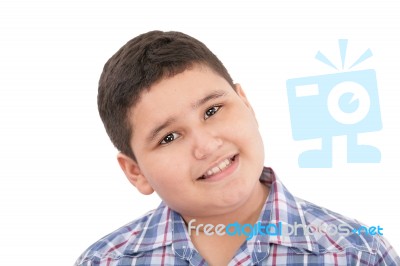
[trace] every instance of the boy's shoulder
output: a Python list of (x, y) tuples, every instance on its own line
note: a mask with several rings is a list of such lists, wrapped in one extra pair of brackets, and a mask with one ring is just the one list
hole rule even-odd
[(102, 261), (104, 258), (116, 260), (128, 254), (133, 255), (138, 252), (155, 249), (162, 246), (167, 245), (166, 240), (171, 238), (167, 237), (166, 239), (165, 234), (160, 234), (160, 227), (167, 227), (167, 225), (170, 221), (170, 209), (162, 202), (158, 208), (148, 212), (144, 215), (121, 227), (97, 241), (86, 249), (78, 259), (74, 265), (87, 265), (84, 263), (89, 262)]
[[(277, 221), (282, 221), (287, 226), (286, 231), (279, 235), (269, 236), (269, 244), (277, 244), (276, 252), (282, 254), (291, 250), (291, 254), (310, 256), (314, 258), (321, 258), (328, 261), (332, 259), (342, 265), (400, 265), (400, 259), (391, 245), (382, 235), (384, 230), (378, 226), (369, 227), (358, 221), (294, 196), (290, 194), (282, 184), (276, 186), (281, 190), (280, 196), (275, 197), (280, 202), (276, 204), (277, 208), (272, 207), (272, 211), (275, 211), (281, 219), (276, 219), (276, 215), (272, 213), (271, 217)], [(297, 225), (298, 234), (294, 234)], [(281, 183), (278, 179), (277, 183)]]
[(315, 204), (302, 199), (296, 198), (296, 199), (301, 206), (304, 213), (305, 224), (307, 225), (307, 230), (310, 236), (313, 236), (318, 246), (319, 252), (323, 253), (328, 252), (338, 252), (343, 251), (349, 248), (368, 253), (375, 254), (386, 242), (382, 236), (383, 234), (383, 229), (379, 225), (375, 226), (368, 226), (359, 221)]
[(282, 222), (282, 227), (286, 227), (286, 231), (280, 235), (269, 237), (270, 243), (288, 247), (300, 253), (308, 253), (317, 255), (330, 254), (352, 254), (357, 257), (361, 254), (366, 257), (381, 255), (398, 259), (397, 255), (391, 246), (383, 236), (383, 228), (376, 226), (368, 226), (354, 219), (348, 217), (292, 195), (275, 175), (273, 171), (264, 171), (265, 179), (271, 188), (271, 193), (269, 201), (271, 211), (270, 216), (272, 222)]

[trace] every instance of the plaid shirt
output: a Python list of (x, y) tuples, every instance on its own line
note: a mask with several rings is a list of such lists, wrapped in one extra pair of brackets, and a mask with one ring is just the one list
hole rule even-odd
[[(244, 242), (230, 262), (229, 265), (338, 265), (400, 265), (400, 258), (388, 242), (378, 234), (374, 235), (352, 233), (347, 236), (328, 234), (299, 234), (295, 236), (264, 234), (259, 234)], [(143, 265), (207, 265), (207, 263), (198, 252), (191, 241), (185, 224), (181, 216), (162, 203), (157, 209), (130, 223), (103, 238), (87, 249), (77, 261), (75, 265), (80, 266)], [(265, 168), (259, 180), (271, 189), (259, 220), (264, 225), (281, 222), (287, 224), (319, 225), (324, 223), (337, 225), (344, 224), (356, 229), (360, 227), (360, 223), (295, 197), (291, 194), (276, 177), (271, 168)]]

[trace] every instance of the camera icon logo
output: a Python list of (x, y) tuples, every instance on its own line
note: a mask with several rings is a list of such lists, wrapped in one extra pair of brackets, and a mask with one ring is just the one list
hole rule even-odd
[[(378, 148), (368, 145), (358, 145), (357, 140), (357, 133), (372, 132), (382, 129), (381, 117), (377, 85), (376, 72), (372, 69), (367, 70), (351, 71), (324, 75), (296, 78), (287, 80), (287, 91), (293, 139), (298, 140), (304, 140), (321, 138), (322, 146), (320, 150), (312, 150), (306, 151), (299, 155), (299, 167), (306, 168), (325, 168), (332, 167), (332, 137), (343, 135), (347, 136), (347, 163), (379, 163), (381, 159), (381, 154)], [(342, 58), (342, 68), (344, 64), (347, 45), (347, 40), (338, 40)], [(362, 62), (373, 55), (369, 48), (350, 68)], [(322, 53), (318, 52), (316, 58), (326, 64), (337, 69)]]

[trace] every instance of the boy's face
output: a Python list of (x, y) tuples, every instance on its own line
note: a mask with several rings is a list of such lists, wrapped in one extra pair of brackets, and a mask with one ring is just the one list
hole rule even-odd
[(137, 158), (136, 162), (121, 153), (118, 157), (119, 163), (130, 181), (144, 194), (150, 194), (155, 190), (167, 205), (185, 217), (196, 217), (222, 214), (236, 209), (252, 197), (259, 183), (258, 179), (262, 171), (264, 160), (264, 153), (262, 140), (258, 130), (258, 125), (252, 109), (239, 85), (233, 90), (227, 81), (206, 67), (197, 66), (184, 72), (156, 83), (141, 95), (141, 99), (131, 111), (130, 119), (134, 132), (130, 144)]

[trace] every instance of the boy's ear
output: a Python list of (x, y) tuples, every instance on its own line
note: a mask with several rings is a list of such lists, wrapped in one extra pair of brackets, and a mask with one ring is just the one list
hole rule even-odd
[(155, 191), (149, 183), (147, 179), (142, 173), (138, 165), (138, 163), (128, 156), (122, 153), (117, 154), (117, 159), (120, 166), (123, 171), (131, 184), (135, 186), (139, 191), (140, 192), (145, 195), (149, 195)]
[(235, 90), (236, 92), (243, 101), (252, 111), (254, 114), (254, 112), (244, 92), (240, 84), (236, 83), (235, 86)]
[(253, 109), (244, 92), (240, 84), (236, 83), (235, 86), (235, 90), (238, 95), (249, 109), (250, 109), (253, 114), (254, 117), (257, 124), (258, 126), (258, 121), (257, 121), (255, 113)]

